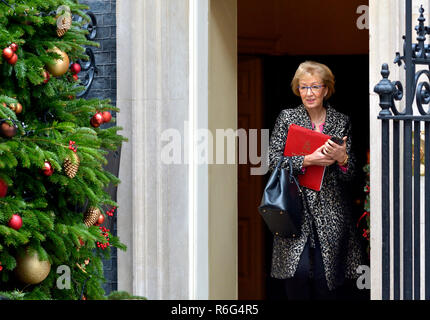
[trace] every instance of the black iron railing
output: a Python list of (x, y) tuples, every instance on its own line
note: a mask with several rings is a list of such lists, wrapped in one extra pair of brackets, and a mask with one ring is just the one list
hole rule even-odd
[[(382, 270), (382, 299), (386, 300), (390, 299), (391, 286), (390, 281), (393, 276), (393, 299), (401, 299), (400, 284), (400, 267), (403, 266), (403, 299), (408, 300), (414, 299), (419, 300), (421, 287), (420, 269), (421, 239), (420, 235), (421, 185), (420, 169), (421, 147), (421, 123), (424, 123), (425, 132), (424, 161), (425, 169), (430, 168), (430, 110), (424, 110), (423, 105), (430, 104), (430, 48), (426, 41), (426, 36), (430, 34), (430, 27), (425, 25), (424, 10), (421, 5), (416, 31), (418, 43), (412, 43), (412, 0), (406, 0), (406, 27), (404, 39), (403, 56), (397, 52), (394, 62), (400, 66), (404, 63), (406, 74), (406, 88), (404, 94), (401, 82), (388, 80), (389, 70), (387, 64), (383, 64), (381, 74), (383, 78), (373, 89), (380, 97), (380, 104), (381, 110), (378, 117), (382, 122)], [(425, 211), (425, 299), (430, 299), (430, 170), (425, 170), (425, 197), (424, 201)], [(403, 122), (403, 221), (400, 221), (400, 122)], [(403, 263), (400, 259), (400, 237), (401, 223), (403, 228)], [(404, 110), (400, 112), (396, 107), (395, 101), (401, 101), (406, 96)], [(390, 248), (390, 226), (392, 222), (393, 235), (393, 248)], [(392, 201), (393, 219), (390, 221), (390, 192), (392, 192)], [(416, 65), (428, 65), (428, 69), (421, 70), (416, 73)], [(393, 275), (390, 274), (391, 251), (393, 255)], [(414, 100), (420, 115), (414, 115), (413, 110)], [(392, 145), (390, 145), (390, 121), (392, 125)], [(423, 75), (427, 76), (427, 81), (418, 82)], [(393, 158), (392, 168), (390, 164), (390, 151)], [(390, 175), (391, 169), (393, 174), (391, 182)]]
[[(81, 73), (79, 86), (84, 86), (84, 90), (77, 94), (77, 98), (81, 98), (85, 97), (88, 93), (94, 80), (94, 77), (98, 70), (96, 66), (95, 56), (92, 49), (86, 46), (85, 53), (90, 59), (87, 61), (78, 60), (77, 62), (81, 65)], [(83, 25), (83, 29), (85, 29), (89, 32), (86, 36), (88, 40), (94, 40), (97, 34), (97, 20), (95, 15), (90, 11), (85, 12), (90, 18), (90, 22)], [(79, 16), (78, 15), (76, 21), (81, 22), (83, 17)]]

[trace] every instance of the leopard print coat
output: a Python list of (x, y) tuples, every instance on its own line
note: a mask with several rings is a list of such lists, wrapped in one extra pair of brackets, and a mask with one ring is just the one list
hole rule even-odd
[[(353, 225), (350, 206), (346, 203), (344, 195), (347, 190), (343, 183), (352, 180), (355, 168), (355, 158), (351, 148), (351, 126), (350, 121), (346, 133), (348, 137), (347, 144), (347, 151), (349, 158), (346, 172), (342, 171), (336, 163), (326, 168), (320, 192), (306, 188), (302, 188), (308, 200), (309, 211), (305, 209), (300, 238), (285, 239), (275, 235), (273, 245), (271, 276), (280, 279), (290, 278), (294, 276), (301, 254), (308, 239), (312, 245), (313, 239), (311, 230), (313, 222), (320, 243), (327, 285), (332, 290), (343, 283), (345, 277), (353, 279), (358, 276), (356, 270), (359, 265), (363, 264), (363, 255)], [(282, 110), (277, 119), (271, 135), (269, 149), (269, 170), (273, 171), (283, 153), (289, 125), (293, 123), (312, 130), (311, 120), (303, 104), (295, 108)], [(332, 136), (342, 137), (349, 118), (327, 104), (326, 117), (323, 133)], [(292, 156), (294, 175), (302, 174), (301, 170), (304, 156)], [(281, 167), (286, 167), (286, 160)]]

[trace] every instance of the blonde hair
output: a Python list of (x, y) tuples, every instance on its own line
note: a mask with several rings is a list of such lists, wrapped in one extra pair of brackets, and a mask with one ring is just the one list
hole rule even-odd
[(293, 78), (291, 85), (292, 90), (295, 95), (300, 96), (299, 89), (298, 91), (299, 82), (303, 75), (308, 74), (314, 75), (316, 73), (319, 75), (324, 84), (328, 88), (327, 95), (323, 98), (326, 100), (331, 97), (331, 96), (335, 91), (334, 87), (335, 83), (334, 75), (330, 69), (326, 65), (313, 61), (306, 61), (301, 63), (297, 69)]

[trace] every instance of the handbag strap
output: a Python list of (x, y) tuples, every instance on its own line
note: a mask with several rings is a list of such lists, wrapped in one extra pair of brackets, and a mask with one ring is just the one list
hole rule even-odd
[(280, 169), (281, 164), (284, 160), (286, 157), (282, 155), (281, 156), (275, 168), (275, 170)]
[(299, 188), (300, 193), (302, 193), (302, 191), (297, 179), (296, 178), (293, 173), (293, 170), (292, 159), (293, 158), (282, 155), (281, 156), (276, 167), (277, 170), (280, 169), (281, 163), (286, 159), (288, 159), (288, 170), (290, 182), (292, 179), (293, 181), (297, 186), (298, 190)]
[(286, 159), (288, 159), (288, 163), (289, 179), (293, 181), (296, 185), (298, 189), (304, 200), (306, 208), (307, 211), (310, 212), (309, 205), (306, 194), (305, 193), (302, 189), (298, 182), (297, 178), (294, 176), (293, 171), (292, 159), (293, 158), (282, 155), (281, 156), (278, 162), (275, 170), (280, 170), (281, 168), (280, 169), (282, 162)]
[(293, 181), (296, 185), (300, 193), (303, 197), (307, 211), (310, 212), (309, 205), (306, 194), (303, 191), (301, 187), (298, 182), (297, 178), (295, 177), (293, 173), (292, 159), (293, 158), (282, 155), (281, 155), (280, 159), (277, 164), (276, 169), (276, 170), (280, 170), (281, 163), (286, 159), (288, 159), (288, 163), (289, 179)]

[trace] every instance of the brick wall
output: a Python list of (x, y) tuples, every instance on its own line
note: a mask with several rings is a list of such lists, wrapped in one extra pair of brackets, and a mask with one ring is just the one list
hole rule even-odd
[(116, 0), (82, 0), (79, 2), (89, 5), (91, 11), (95, 14), (97, 21), (97, 35), (95, 41), (100, 44), (100, 48), (93, 48), (95, 55), (96, 63), (98, 71), (87, 98), (98, 98), (102, 99), (109, 98), (112, 100), (112, 104), (116, 106), (116, 19), (115, 15), (116, 9)]
[[(97, 34), (94, 40), (100, 44), (100, 48), (91, 47), (95, 55), (96, 66), (98, 70), (90, 90), (86, 97), (87, 98), (111, 99), (111, 104), (116, 106), (116, 6), (116, 0), (81, 0), (80, 3), (87, 4), (96, 17), (97, 21)], [(111, 249), (111, 259), (104, 261), (104, 273), (107, 281), (103, 286), (107, 294), (117, 289), (117, 252), (115, 248)], [(104, 225), (112, 231), (115, 236), (117, 234), (116, 217), (116, 211), (113, 217), (106, 217), (106, 221)], [(114, 200), (116, 200), (116, 188), (111, 187), (108, 191)], [(117, 167), (112, 162), (116, 161), (111, 154), (108, 158), (110, 163), (110, 167)], [(114, 111), (111, 115), (115, 116)], [(119, 161), (119, 156), (116, 160)]]

